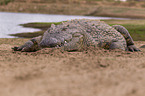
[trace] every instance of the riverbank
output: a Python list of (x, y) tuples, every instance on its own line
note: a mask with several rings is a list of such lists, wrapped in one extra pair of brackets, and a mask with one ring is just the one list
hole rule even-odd
[(63, 23), (61, 22), (51, 22), (53, 23), (47, 22), (35, 22), (37, 23), (32, 23), (20, 24), (20, 26), (31, 28), (36, 28), (41, 29), (41, 31), (33, 32), (27, 32), (12, 34), (8, 34), (11, 36), (13, 36), (21, 38), (31, 38), (36, 37), (42, 35), (43, 35), (44, 32), (49, 28), (50, 28), (51, 24), (53, 24), (57, 25)]
[[(118, 24), (123, 26), (128, 29), (128, 30), (132, 37), (135, 41), (145, 41), (145, 32), (144, 34), (145, 30), (145, 20), (100, 20), (103, 21), (110, 25), (110, 26)], [(55, 24), (56, 25), (61, 23), (62, 22), (52, 23), (46, 23), (48, 22), (44, 23), (39, 22), (35, 23), (30, 23), (26, 24), (22, 24), (20, 25), (24, 27), (37, 28), (41, 29), (41, 31), (35, 32), (31, 33), (33, 32), (24, 33), (12, 34), (10, 35), (13, 36), (24, 38), (31, 38), (39, 36), (43, 34), (51, 25), (51, 24)]]
[[(15, 0), (14, 1), (9, 3), (6, 5), (0, 5), (0, 11), (3, 12), (19, 12), (32, 13), (36, 13), (53, 14), (57, 14), (74, 15), (79, 15), (96, 16), (114, 17), (118, 17), (135, 18), (145, 18), (145, 6), (144, 2), (112, 2), (96, 1), (96, 2), (92, 0), (91, 2), (85, 1), (79, 0), (81, 1), (70, 2), (72, 1), (67, 2), (63, 1), (61, 3), (61, 0), (59, 2), (55, 2), (55, 0), (50, 2), (42, 1), (41, 2), (37, 0), (37, 3), (36, 1), (28, 0), (31, 2), (26, 2), (22, 0), (23, 1)], [(73, 1), (75, 0), (71, 0)]]

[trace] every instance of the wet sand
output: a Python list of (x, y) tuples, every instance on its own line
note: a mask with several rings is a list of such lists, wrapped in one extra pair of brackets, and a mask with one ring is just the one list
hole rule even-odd
[[(80, 52), (64, 52), (58, 49), (54, 49), (48, 48), (35, 52), (28, 53), (24, 52), (15, 52), (10, 49), (14, 46), (20, 45), (29, 39), (0, 39), (0, 95), (3, 96), (144, 96), (145, 92), (144, 90), (145, 88), (145, 49), (141, 48), (142, 52), (127, 52), (119, 50), (91, 49), (86, 51)], [(142, 46), (145, 42), (145, 41), (136, 41), (135, 44), (138, 47)]]

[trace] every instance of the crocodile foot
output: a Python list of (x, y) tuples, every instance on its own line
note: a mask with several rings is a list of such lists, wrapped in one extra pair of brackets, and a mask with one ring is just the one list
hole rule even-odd
[(139, 51), (141, 50), (135, 47), (137, 46), (134, 45), (130, 45), (127, 47), (128, 51), (134, 52), (135, 51)]

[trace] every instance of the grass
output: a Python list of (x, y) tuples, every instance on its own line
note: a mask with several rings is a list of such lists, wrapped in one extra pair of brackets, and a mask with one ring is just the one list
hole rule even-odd
[(0, 5), (6, 5), (11, 2), (15, 0), (0, 0)]
[[(17, 2), (27, 2), (40, 3), (79, 3), (81, 2), (94, 3), (99, 1), (104, 2), (114, 2), (121, 3), (121, 1), (109, 0), (14, 0)], [(137, 0), (130, 0), (126, 2), (130, 2), (131, 4), (134, 3), (138, 2)], [(143, 2), (145, 1), (141, 1), (141, 0), (139, 2)]]
[(145, 18), (145, 14), (144, 16), (145, 12), (145, 8), (132, 8), (126, 7), (112, 6), (102, 6), (104, 7), (100, 7), (93, 9), (95, 10), (91, 12), (86, 15), (94, 16), (98, 16), (113, 17), (117, 17), (132, 18)]
[(40, 31), (35, 32), (31, 33), (33, 32), (23, 33), (11, 34), (9, 35), (23, 38), (31, 38), (36, 37), (42, 35), (43, 35), (43, 33), (52, 25), (50, 24), (54, 24), (57, 25), (63, 23), (61, 22), (50, 22), (52, 23), (48, 22), (36, 22), (34, 23), (20, 24), (20, 26), (32, 28), (38, 28), (42, 30)]
[(135, 41), (145, 41), (145, 25), (140, 25), (126, 24), (121, 24), (128, 29), (131, 35)]
[[(124, 26), (128, 30), (132, 37), (135, 41), (145, 41), (145, 20), (101, 20), (104, 21), (111, 26), (114, 25), (118, 24)], [(58, 22), (54, 23), (56, 22), (50, 23), (45, 22), (47, 23), (45, 23), (38, 22), (34, 23), (22, 24), (20, 25), (26, 27), (38, 28), (42, 30), (43, 31), (40, 31), (32, 33), (33, 32), (29, 33), (24, 33), (12, 34), (10, 35), (24, 38), (29, 38), (36, 37), (43, 34), (51, 25), (51, 24), (55, 24), (56, 25), (61, 23), (62, 22)]]
[(134, 2), (130, 1), (126, 2), (116, 2), (112, 0), (13, 0), (0, 0), (0, 2), (8, 2), (13, 1), (13, 2), (6, 5), (4, 5), (0, 6), (0, 11), (12, 12), (16, 12), (33, 13), (37, 13), (54, 14), (72, 15), (81, 15), (98, 16), (115, 17), (119, 17), (136, 18), (145, 18), (145, 3), (143, 2)]
[(43, 30), (48, 29), (49, 26), (50, 28), (51, 24), (53, 24), (57, 25), (63, 23), (61, 22), (36, 22), (32, 23), (22, 24), (19, 25), (25, 27), (38, 28)]
[(129, 32), (132, 37), (135, 41), (145, 41), (145, 20), (102, 20), (104, 21), (110, 25), (110, 26), (118, 24), (124, 26)]

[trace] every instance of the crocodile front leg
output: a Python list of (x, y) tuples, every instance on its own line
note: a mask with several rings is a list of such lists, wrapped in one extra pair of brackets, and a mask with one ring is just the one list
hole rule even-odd
[(38, 36), (38, 37), (33, 38), (25, 43), (25, 44), (19, 47), (17, 47), (11, 48), (15, 51), (19, 51), (26, 52), (33, 52), (38, 50), (42, 48), (40, 46), (39, 44), (42, 38), (42, 36)]

